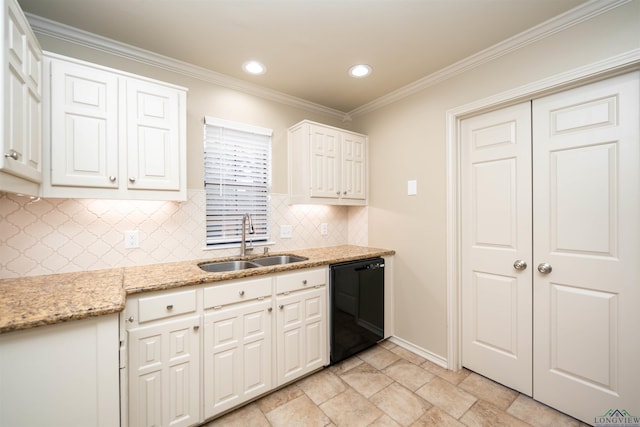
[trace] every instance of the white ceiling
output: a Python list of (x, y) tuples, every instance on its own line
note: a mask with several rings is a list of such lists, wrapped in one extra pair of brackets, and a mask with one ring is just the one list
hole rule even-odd
[[(351, 111), (546, 21), (586, 2), (586, 0), (18, 0), (26, 12), (140, 48), (344, 112)], [(241, 64), (250, 59), (259, 60), (267, 66), (267, 74), (250, 77), (242, 71)], [(346, 72), (355, 63), (365, 63), (373, 66), (373, 75), (364, 79), (352, 79)]]

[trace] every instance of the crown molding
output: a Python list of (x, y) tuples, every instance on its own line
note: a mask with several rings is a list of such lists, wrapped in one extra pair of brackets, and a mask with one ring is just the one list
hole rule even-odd
[(452, 77), (465, 72), (543, 39), (561, 31), (628, 3), (633, 0), (591, 0), (579, 6), (488, 48), (431, 74), (353, 110), (347, 113), (345, 117), (352, 119), (391, 104), (437, 84)]
[(490, 47), (368, 103), (347, 113), (238, 79), (185, 62), (126, 44), (35, 15), (26, 13), (27, 18), (35, 33), (72, 43), (184, 75), (217, 85), (311, 112), (339, 119), (345, 122), (393, 103), (419, 92), (427, 88), (545, 38), (621, 6), (633, 0), (590, 0), (582, 5)]
[(260, 86), (185, 62), (101, 36), (29, 13), (25, 13), (34, 33), (82, 46), (177, 73), (217, 85), (311, 112), (339, 119), (344, 121), (346, 115), (344, 112)]

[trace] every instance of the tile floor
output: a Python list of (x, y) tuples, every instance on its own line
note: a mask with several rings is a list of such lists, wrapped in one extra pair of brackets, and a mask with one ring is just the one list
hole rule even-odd
[(204, 427), (229, 426), (305, 426), (416, 426), (512, 426), (559, 427), (568, 426), (583, 427), (587, 425), (477, 374), (464, 369), (457, 372), (449, 371), (386, 340), (366, 351), (294, 383), (209, 423)]

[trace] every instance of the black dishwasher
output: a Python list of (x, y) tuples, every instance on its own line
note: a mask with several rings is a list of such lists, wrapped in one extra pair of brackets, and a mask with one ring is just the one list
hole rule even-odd
[(384, 261), (381, 257), (330, 265), (330, 363), (334, 364), (351, 356), (375, 344), (384, 338)]

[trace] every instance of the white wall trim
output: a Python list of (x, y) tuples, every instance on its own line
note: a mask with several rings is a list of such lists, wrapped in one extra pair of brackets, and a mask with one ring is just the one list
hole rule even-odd
[(442, 357), (427, 350), (417, 346), (409, 342), (395, 336), (391, 336), (393, 337), (388, 338), (389, 341), (428, 360), (444, 368), (448, 368), (447, 363), (447, 359)]
[(525, 31), (431, 74), (351, 111), (347, 115), (350, 120), (354, 118), (391, 104), (450, 78), (515, 51), (540, 40), (623, 5), (632, 0), (592, 0), (567, 12), (531, 28)]
[(214, 84), (308, 111), (339, 119), (346, 123), (357, 117), (378, 109), (421, 91), (429, 87), (535, 42), (632, 1), (633, 0), (590, 0), (584, 4), (499, 43), (407, 85), (347, 113), (238, 79), (181, 61), (123, 43), (31, 14), (25, 13), (34, 33), (65, 41), (191, 77)]
[(524, 100), (539, 97), (590, 81), (621, 73), (640, 67), (640, 49), (636, 49), (566, 72), (451, 109), (446, 114), (446, 148), (447, 226), (447, 322), (448, 326), (447, 337), (448, 369), (458, 370), (462, 367), (461, 350), (460, 267), (461, 262), (460, 233), (460, 124), (462, 118)]
[(63, 24), (29, 13), (25, 13), (34, 33), (93, 49), (177, 73), (203, 81), (280, 103), (345, 121), (346, 113), (276, 91), (191, 64), (101, 36)]

